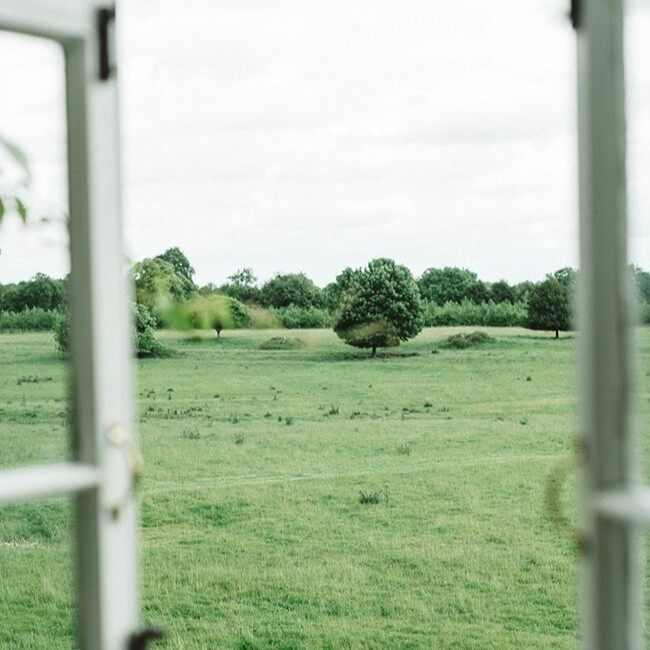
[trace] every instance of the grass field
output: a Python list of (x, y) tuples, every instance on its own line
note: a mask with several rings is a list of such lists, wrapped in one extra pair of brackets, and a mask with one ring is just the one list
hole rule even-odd
[[(488, 330), (494, 340), (476, 349), (446, 350), (439, 345), (454, 330), (432, 329), (378, 360), (342, 344), (331, 331), (227, 331), (219, 343), (210, 336), (191, 342), (167, 333), (165, 342), (180, 352), (176, 358), (138, 361), (138, 408), (145, 472), (141, 494), (144, 618), (164, 624), (168, 633), (160, 648), (332, 648), (574, 648), (577, 642), (576, 557), (570, 541), (548, 523), (542, 497), (547, 476), (570, 456), (577, 426), (572, 339), (514, 330)], [(64, 499), (0, 508), (0, 648), (74, 648), (74, 606), (69, 538), (71, 511)], [(51, 334), (0, 335), (0, 467), (67, 458), (66, 363), (55, 352)], [(650, 330), (640, 331), (641, 423), (649, 421)], [(263, 350), (259, 347), (273, 336), (300, 337), (306, 345), (297, 349)], [(570, 486), (563, 499), (570, 512), (572, 499)]]

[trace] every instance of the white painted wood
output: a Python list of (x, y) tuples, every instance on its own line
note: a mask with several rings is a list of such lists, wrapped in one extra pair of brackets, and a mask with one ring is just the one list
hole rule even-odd
[[(65, 465), (68, 471), (37, 468), (22, 470), (22, 479), (5, 494), (41, 496), (53, 494), (77, 481), (76, 514), (79, 633), (79, 646), (84, 650), (123, 650), (139, 626), (138, 591), (137, 515), (131, 474), (135, 445), (132, 366), (131, 298), (122, 239), (120, 159), (117, 86), (114, 78), (99, 80), (98, 10), (111, 5), (97, 0), (0, 0), (0, 28), (57, 40), (63, 45), (66, 63), (71, 269), (69, 296), (71, 319), (70, 347), (72, 371), (74, 465)], [(119, 430), (119, 444), (115, 444), (115, 430)]]
[(24, 33), (51, 39), (63, 42), (72, 39), (83, 39), (94, 29), (95, 19), (92, 4), (85, 0), (0, 0), (0, 29)]
[[(78, 461), (98, 465), (109, 480), (101, 489), (81, 494), (77, 500), (79, 623), (80, 644), (82, 648), (108, 650), (126, 647), (127, 637), (138, 628), (138, 567), (136, 511), (124, 450), (108, 444), (108, 432), (116, 425), (121, 427), (127, 444), (134, 445), (134, 425), (130, 291), (122, 237), (120, 159), (117, 89), (115, 79), (100, 81), (98, 74), (98, 38), (93, 31), (85, 40), (65, 44), (67, 75), (71, 269), (70, 288), (72, 373), (73, 377), (75, 454)], [(125, 502), (116, 519), (111, 514), (110, 504)]]
[(583, 484), (583, 524), (586, 543), (582, 566), (582, 645), (587, 650), (627, 650), (641, 647), (642, 619), (640, 550), (634, 527), (593, 507), (604, 500), (593, 500), (592, 496), (609, 490), (626, 491), (635, 479), (634, 439), (631, 421), (632, 380), (630, 346), (630, 309), (627, 262), (623, 38), (623, 0), (582, 0), (582, 24), (578, 30), (578, 81), (580, 192), (580, 236), (579, 355), (582, 431), (586, 451)]
[(18, 501), (23, 501), (37, 498), (69, 494), (98, 487), (101, 477), (98, 467), (76, 463), (59, 463), (59, 464), (35, 466), (6, 470), (0, 473), (0, 505)]
[(621, 522), (650, 528), (650, 488), (646, 486), (638, 486), (627, 490), (613, 490), (594, 494), (591, 498), (591, 508), (595, 515), (601, 518), (616, 522)]

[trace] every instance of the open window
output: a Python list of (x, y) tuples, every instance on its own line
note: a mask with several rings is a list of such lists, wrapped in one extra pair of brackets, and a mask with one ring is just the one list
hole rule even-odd
[(83, 648), (125, 648), (138, 631), (137, 518), (133, 491), (137, 470), (137, 453), (134, 446), (131, 325), (128, 284), (122, 242), (120, 194), (120, 155), (118, 131), (118, 109), (113, 37), (115, 10), (92, 1), (33, 0), (29, 2), (3, 3), (0, 7), (0, 29), (23, 33), (55, 41), (62, 47), (65, 59), (69, 188), (69, 219), (71, 270), (69, 296), (71, 319), (71, 336), (73, 461), (8, 470), (0, 473), (0, 504), (66, 494), (75, 499), (79, 645)]
[[(120, 160), (115, 60), (113, 48), (114, 10), (93, 0), (33, 0), (0, 5), (0, 28), (51, 39), (61, 44), (65, 55), (68, 135), (71, 272), (70, 286), (74, 461), (0, 472), (0, 504), (66, 493), (75, 498), (80, 647), (97, 649), (126, 648), (138, 628), (137, 516), (133, 493), (137, 470), (134, 430), (129, 296), (122, 243), (120, 197)], [(641, 557), (637, 528), (650, 525), (650, 489), (635, 484), (635, 442), (631, 415), (633, 387), (631, 356), (627, 258), (623, 44), (623, 0), (573, 0), (573, 17), (578, 37), (581, 247), (580, 352), (583, 452), (583, 647), (593, 649), (639, 648), (642, 636)]]

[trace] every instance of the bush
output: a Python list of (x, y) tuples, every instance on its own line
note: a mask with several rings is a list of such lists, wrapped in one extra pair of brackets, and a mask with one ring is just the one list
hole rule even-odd
[(481, 345), (493, 339), (484, 332), (476, 331), (469, 334), (461, 333), (452, 335), (446, 340), (445, 347), (455, 349), (463, 349), (480, 345)]
[(251, 327), (254, 329), (276, 329), (282, 327), (282, 323), (281, 316), (274, 310), (268, 310), (256, 305), (249, 305), (249, 312), (251, 320)]
[(34, 307), (15, 312), (9, 311), (0, 312), (0, 331), (44, 331), (53, 330), (56, 320), (59, 315), (58, 311), (53, 309), (49, 310), (38, 307)]
[(57, 350), (67, 354), (69, 343), (70, 318), (68, 312), (59, 314), (54, 326), (54, 334)]
[(292, 305), (276, 311), (279, 316), (284, 327), (288, 329), (323, 328), (331, 327), (332, 321), (331, 317), (326, 310), (313, 307), (304, 308)]
[[(155, 326), (156, 322), (150, 310), (145, 305), (137, 304), (134, 309), (135, 331), (135, 352), (138, 357), (157, 357), (169, 355), (169, 350), (155, 339)], [(67, 353), (69, 349), (70, 318), (68, 312), (59, 315), (54, 327), (54, 336), (57, 348), (60, 352)]]
[(424, 310), (424, 317), (425, 325), (430, 327), (443, 326), (482, 326), (505, 327), (523, 326), (526, 315), (526, 305), (522, 302), (508, 303), (510, 302), (496, 303), (490, 301), (477, 304), (465, 299), (462, 303), (447, 302), (442, 307), (433, 302), (427, 303)]
[(156, 322), (149, 308), (141, 304), (135, 305), (135, 342), (136, 354), (139, 358), (167, 356), (169, 352), (155, 337), (155, 332)]

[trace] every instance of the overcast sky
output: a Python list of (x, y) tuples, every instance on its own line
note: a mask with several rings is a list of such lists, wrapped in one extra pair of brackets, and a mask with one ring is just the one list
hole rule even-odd
[[(323, 286), (347, 266), (360, 267), (379, 255), (393, 258), (419, 275), (428, 267), (459, 266), (473, 269), (484, 281), (538, 279), (561, 266), (577, 265), (575, 90), (575, 39), (565, 15), (568, 2), (545, 0), (283, 0), (123, 0), (120, 7), (120, 58), (127, 252), (132, 262), (179, 245), (196, 268), (198, 283), (221, 283), (238, 268), (251, 267), (262, 281), (279, 272), (303, 271)], [(0, 230), (0, 283), (28, 278), (39, 270), (56, 276), (66, 273), (65, 188), (62, 60), (57, 48), (23, 37), (0, 35), (0, 133), (26, 149), (35, 174), (29, 197), (34, 216), (30, 228), (6, 219)], [(650, 269), (650, 22), (648, 8), (635, 10), (628, 19), (628, 46), (631, 258)], [(3, 160), (4, 186), (11, 182), (11, 170)], [(54, 218), (49, 226), (36, 223), (42, 215)]]

